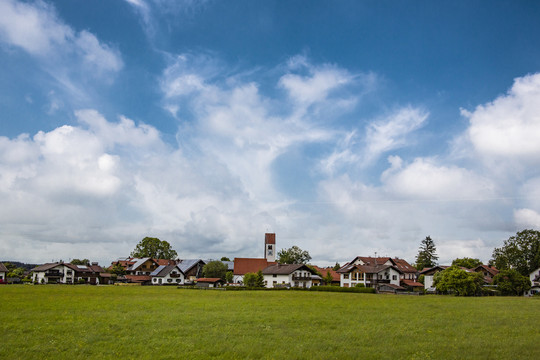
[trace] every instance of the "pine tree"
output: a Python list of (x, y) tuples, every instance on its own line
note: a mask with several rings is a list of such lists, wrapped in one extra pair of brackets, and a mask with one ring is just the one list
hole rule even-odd
[(418, 254), (416, 258), (416, 268), (421, 271), (423, 268), (430, 267), (437, 265), (436, 261), (439, 259), (436, 253), (436, 248), (434, 242), (428, 235), (421, 243)]

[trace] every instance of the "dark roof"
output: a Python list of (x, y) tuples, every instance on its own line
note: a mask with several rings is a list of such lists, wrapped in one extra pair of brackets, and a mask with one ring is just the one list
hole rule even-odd
[(264, 269), (270, 265), (277, 264), (274, 262), (268, 262), (267, 259), (261, 258), (234, 258), (234, 275), (244, 275), (247, 273), (255, 273), (259, 271)]
[(418, 274), (431, 275), (437, 272), (442, 271), (446, 269), (451, 266), (439, 265), (437, 265), (437, 266), (430, 268), (425, 268), (421, 271)]
[(0, 272), (8, 272), (8, 270), (4, 264), (2, 263), (0, 263)]
[(266, 233), (265, 236), (265, 244), (275, 244), (275, 233)]
[(175, 269), (176, 269), (181, 273), (183, 274), (182, 270), (176, 265), (160, 265), (159, 267), (150, 274), (150, 276), (163, 277), (167, 275), (173, 271)]
[(68, 266), (64, 263), (47, 263), (36, 267), (32, 269), (32, 271), (37, 272), (46, 271), (60, 265), (64, 266), (64, 265)]
[(312, 275), (316, 273), (306, 265), (302, 264), (276, 264), (267, 267), (261, 271), (265, 275), (288, 275), (299, 269), (309, 271)]
[(182, 259), (184, 260), (179, 260), (178, 266), (184, 274), (188, 272), (190, 270), (195, 266), (201, 262), (204, 267), (205, 263), (202, 259)]
[(385, 287), (389, 287), (396, 290), (404, 290), (406, 289), (402, 287), (394, 284), (389, 283), (379, 284), (379, 288)]

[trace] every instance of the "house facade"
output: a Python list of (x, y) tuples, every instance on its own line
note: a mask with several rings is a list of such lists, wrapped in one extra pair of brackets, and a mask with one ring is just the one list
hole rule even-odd
[(285, 286), (309, 288), (313, 285), (313, 276), (317, 276), (315, 272), (306, 265), (302, 264), (274, 264), (262, 270), (262, 275), (263, 273), (265, 287), (270, 288), (281, 286)]
[(7, 278), (8, 270), (4, 264), (2, 263), (0, 263), (0, 283), (4, 283), (7, 282)]
[(437, 265), (437, 266), (430, 268), (424, 269), (418, 273), (420, 274), (418, 275), (424, 275), (424, 289), (428, 291), (433, 292), (435, 291), (434, 282), (434, 276), (435, 274), (448, 268), (450, 266)]
[(160, 265), (155, 271), (150, 274), (150, 276), (152, 279), (152, 285), (184, 285), (185, 276), (181, 269), (176, 265)]
[(178, 266), (183, 273), (184, 273), (185, 281), (193, 282), (199, 278), (203, 277), (203, 268), (205, 264), (206, 264), (204, 260), (200, 259), (184, 259), (178, 261)]
[(39, 266), (33, 269), (32, 282), (40, 284), (49, 284), (53, 283), (64, 284), (72, 284), (79, 283), (81, 280), (88, 284), (96, 285), (106, 282), (104, 279), (109, 278), (102, 268), (97, 263), (93, 263), (90, 265), (76, 265), (68, 263), (58, 262), (56, 263), (50, 263)]
[(531, 288), (528, 292), (528, 295), (531, 296), (536, 294), (540, 294), (540, 268), (539, 268), (535, 270), (529, 275), (529, 278), (531, 282)]
[(366, 287), (372, 287), (376, 288), (381, 284), (392, 284), (396, 286), (400, 286), (400, 281), (404, 273), (391, 258), (386, 257), (382, 258), (366, 257), (357, 257), (349, 263), (345, 265), (337, 271), (340, 275), (340, 287), (353, 287), (359, 284), (362, 284)]

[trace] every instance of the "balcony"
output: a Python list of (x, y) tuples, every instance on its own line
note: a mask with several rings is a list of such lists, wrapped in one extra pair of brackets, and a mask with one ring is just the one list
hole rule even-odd
[(180, 274), (176, 273), (171, 273), (169, 276), (172, 278), (179, 278), (180, 276)]
[(312, 280), (311, 276), (297, 276), (293, 275), (292, 278), (293, 281), (308, 281)]
[(50, 278), (57, 277), (62, 277), (65, 275), (62, 272), (58, 271), (47, 271), (46, 273), (45, 271), (45, 276)]

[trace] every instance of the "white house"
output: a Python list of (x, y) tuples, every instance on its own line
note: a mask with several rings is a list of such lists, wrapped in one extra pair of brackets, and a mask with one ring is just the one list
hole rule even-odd
[(317, 276), (315, 272), (307, 266), (303, 264), (276, 264), (267, 267), (262, 270), (265, 286), (268, 288), (272, 288), (278, 286), (288, 286), (309, 288), (313, 285), (312, 280), (312, 276)]
[(56, 283), (71, 284), (75, 283), (76, 275), (75, 270), (70, 267), (71, 264), (67, 264), (62, 262), (56, 263), (49, 263), (42, 265), (38, 266), (32, 270), (33, 274), (32, 279), (34, 283), (44, 284), (49, 283)]
[(437, 266), (430, 268), (425, 269), (420, 272), (419, 275), (424, 275), (424, 289), (434, 292), (435, 291), (434, 282), (434, 276), (435, 274), (448, 268), (450, 266), (437, 265)]
[(337, 271), (340, 275), (340, 287), (353, 287), (358, 284), (362, 284), (366, 287), (377, 287), (378, 284), (392, 284), (398, 286), (400, 285), (400, 279), (403, 277), (404, 273), (401, 269), (403, 266), (398, 267), (395, 261), (387, 257), (382, 258), (364, 257), (357, 257), (352, 261), (345, 265)]
[(5, 282), (7, 278), (8, 269), (6, 267), (3, 263), (0, 263), (0, 283)]
[(531, 288), (528, 293), (529, 296), (535, 295), (540, 293), (540, 268), (537, 269), (530, 273)]
[(157, 269), (153, 271), (150, 275), (152, 279), (152, 285), (179, 285), (184, 284), (185, 280), (185, 275), (179, 267), (178, 265), (160, 265)]

